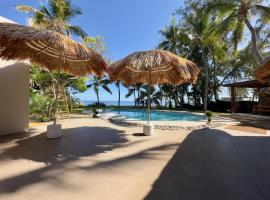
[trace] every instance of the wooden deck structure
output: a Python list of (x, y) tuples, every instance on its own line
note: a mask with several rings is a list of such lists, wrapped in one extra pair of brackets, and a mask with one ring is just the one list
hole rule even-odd
[(258, 90), (258, 92), (262, 89), (260, 88), (270, 87), (270, 83), (266, 82), (267, 83), (262, 83), (257, 80), (249, 80), (251, 81), (246, 81), (233, 83), (222, 85), (225, 87), (230, 87), (231, 89), (231, 112), (234, 113), (235, 113), (235, 106), (236, 92), (236, 88), (254, 88)]

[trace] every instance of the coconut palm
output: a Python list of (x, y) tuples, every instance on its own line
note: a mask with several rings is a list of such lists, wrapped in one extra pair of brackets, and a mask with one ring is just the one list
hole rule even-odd
[(136, 101), (137, 103), (136, 94), (136, 89), (135, 85), (132, 85), (127, 87), (128, 91), (126, 95), (125, 94), (125, 98), (127, 98), (133, 95), (134, 100), (134, 104), (135, 108), (137, 105)]
[(120, 107), (121, 96), (121, 92), (120, 88), (121, 84), (121, 81), (117, 80), (116, 82), (115, 80), (115, 85), (118, 89), (118, 111)]
[(244, 35), (245, 26), (247, 27), (251, 34), (252, 48), (255, 55), (259, 63), (263, 63), (264, 59), (259, 51), (257, 41), (257, 33), (255, 29), (251, 23), (253, 17), (260, 16), (260, 19), (264, 22), (270, 22), (270, 7), (262, 5), (262, 0), (215, 0), (213, 1), (209, 1), (207, 8), (208, 11), (215, 11), (220, 14), (221, 17), (225, 16), (224, 20), (221, 23), (220, 29), (225, 30), (232, 30), (232, 38), (235, 44), (235, 48), (237, 48), (237, 44), (243, 39)]
[(108, 78), (106, 77), (101, 77), (94, 76), (90, 77), (90, 81), (89, 79), (90, 84), (87, 85), (88, 89), (93, 88), (97, 98), (97, 107), (99, 108), (100, 103), (99, 94), (100, 88), (104, 89), (106, 91), (111, 94), (112, 94), (112, 93), (109, 87), (108, 88), (108, 84), (110, 84), (110, 82)]
[[(150, 89), (150, 104), (154, 103), (155, 104), (160, 107), (161, 106), (160, 101), (160, 99), (162, 95), (161, 91), (157, 90), (156, 88), (152, 86)], [(140, 92), (140, 96), (138, 98), (138, 102), (143, 103), (141, 104), (147, 105), (148, 97), (148, 92), (147, 94), (148, 86), (143, 84), (142, 89)]]
[(180, 32), (179, 25), (178, 27), (175, 23), (174, 17), (171, 21), (171, 23), (169, 26), (165, 26), (165, 28), (159, 32), (163, 38), (163, 41), (159, 44), (159, 48), (165, 50), (169, 51), (173, 53), (177, 54), (178, 44), (180, 40), (179, 41), (179, 36)]
[(17, 10), (30, 14), (30, 21), (31, 25), (32, 25), (39, 28), (44, 28), (55, 31), (60, 32), (63, 34), (69, 35), (73, 34), (79, 36), (83, 38), (87, 35), (79, 26), (75, 26), (70, 24), (71, 19), (77, 16), (82, 14), (81, 10), (77, 7), (73, 5), (72, 4), (71, 0), (48, 0), (48, 6), (40, 5), (39, 8), (34, 8), (30, 6), (24, 5), (17, 5), (16, 8)]
[(220, 18), (212, 18), (200, 9), (196, 9), (194, 14), (190, 15), (186, 17), (186, 22), (190, 31), (189, 36), (188, 34), (189, 39), (189, 43), (192, 44), (192, 43), (196, 46), (200, 46), (203, 61), (205, 78), (204, 81), (204, 109), (205, 113), (207, 110), (208, 96), (209, 78), (208, 67), (209, 69), (208, 59), (211, 54), (211, 57), (216, 57), (217, 60), (223, 58), (225, 53), (224, 49), (226, 48), (225, 43), (221, 39), (222, 34), (219, 29), (216, 28), (220, 22)]

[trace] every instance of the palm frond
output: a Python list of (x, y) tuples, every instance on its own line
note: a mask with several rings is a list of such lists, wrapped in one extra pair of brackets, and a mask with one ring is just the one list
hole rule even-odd
[(261, 5), (254, 5), (252, 8), (252, 10), (256, 13), (254, 14), (258, 14), (262, 17), (262, 21), (266, 23), (269, 23), (270, 21), (270, 7), (265, 6)]
[(112, 94), (112, 92), (108, 86), (106, 85), (102, 85), (102, 88), (109, 93)]
[(228, 12), (231, 13), (231, 11), (232, 11), (237, 7), (239, 0), (212, 0), (214, 1), (209, 1), (207, 4), (206, 9), (206, 13), (208, 13), (212, 11), (218, 11), (224, 13)]

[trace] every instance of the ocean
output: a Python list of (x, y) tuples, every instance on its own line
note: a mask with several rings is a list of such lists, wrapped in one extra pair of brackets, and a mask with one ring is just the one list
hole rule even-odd
[[(103, 103), (107, 106), (118, 106), (118, 101), (100, 101), (100, 103)], [(134, 106), (134, 102), (132, 101), (121, 101), (120, 104), (120, 106)], [(85, 105), (89, 105), (97, 102), (95, 101), (80, 101)]]

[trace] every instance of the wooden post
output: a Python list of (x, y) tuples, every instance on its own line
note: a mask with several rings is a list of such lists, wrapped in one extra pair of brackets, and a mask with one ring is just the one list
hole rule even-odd
[(231, 89), (231, 112), (234, 113), (235, 113), (235, 87), (232, 86)]
[(151, 71), (149, 71), (148, 74), (148, 81), (147, 94), (148, 92), (147, 96), (147, 100), (148, 114), (148, 125), (150, 124), (151, 118), (151, 100), (150, 96), (151, 84)]
[(56, 125), (58, 116), (58, 103), (59, 89), (60, 73), (60, 65), (58, 68), (57, 74), (56, 89), (56, 96), (55, 101), (54, 116), (54, 125)]

